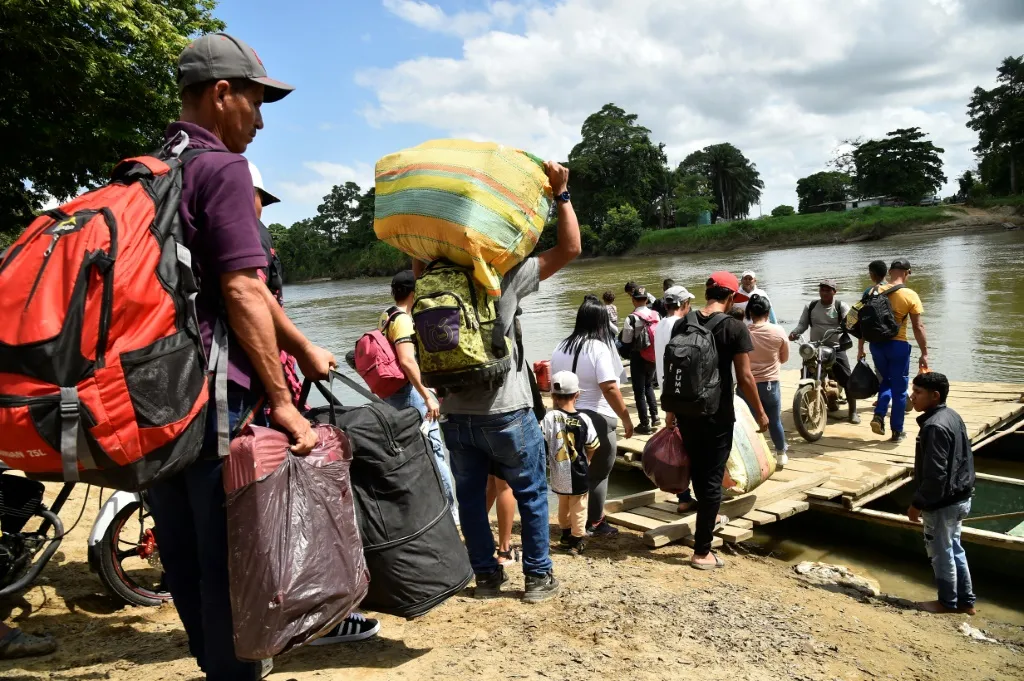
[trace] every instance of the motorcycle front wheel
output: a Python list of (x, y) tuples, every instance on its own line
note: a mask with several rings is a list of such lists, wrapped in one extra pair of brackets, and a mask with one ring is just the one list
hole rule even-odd
[(171, 599), (171, 595), (163, 587), (163, 572), (153, 531), (154, 523), (147, 509), (139, 501), (127, 505), (114, 516), (99, 544), (100, 556), (98, 573), (101, 580), (112, 595), (132, 605), (147, 606), (156, 606)]
[(815, 390), (813, 385), (805, 385), (798, 388), (793, 398), (793, 418), (797, 429), (803, 438), (809, 442), (819, 441), (823, 435), (827, 420), (828, 409), (824, 399), (823, 390)]

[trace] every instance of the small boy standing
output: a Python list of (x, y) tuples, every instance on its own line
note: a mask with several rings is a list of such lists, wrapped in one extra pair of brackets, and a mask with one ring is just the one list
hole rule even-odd
[(975, 470), (969, 434), (960, 416), (946, 405), (950, 382), (941, 373), (921, 373), (913, 379), (911, 401), (915, 410), (923, 413), (917, 418), (920, 428), (916, 443), (914, 483), (916, 490), (907, 514), (911, 521), (923, 520), (925, 542), (937, 583), (939, 600), (917, 604), (922, 610), (934, 613), (958, 613), (975, 614), (975, 597), (965, 551), (960, 541), (962, 522), (969, 515), (975, 483)]
[(586, 524), (588, 509), (588, 480), (589, 462), (599, 446), (597, 431), (589, 417), (576, 411), (576, 402), (580, 392), (578, 377), (572, 371), (561, 371), (552, 376), (551, 391), (554, 408), (547, 413), (542, 423), (542, 430), (547, 444), (551, 490), (557, 494), (559, 527), (562, 531), (560, 545), (576, 556), (581, 554), (585, 548)]

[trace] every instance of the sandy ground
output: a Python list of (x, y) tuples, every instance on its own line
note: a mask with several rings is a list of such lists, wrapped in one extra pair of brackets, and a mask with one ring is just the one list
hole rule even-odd
[[(612, 540), (592, 540), (584, 557), (553, 554), (562, 592), (552, 600), (532, 606), (520, 602), (523, 574), (514, 570), (505, 598), (478, 602), (468, 594), (453, 598), (420, 620), (407, 621), (385, 616), (379, 637), (357, 644), (301, 649), (277, 658), (273, 681), (317, 679), (554, 679), (623, 678), (633, 681), (684, 678), (699, 668), (702, 679), (758, 680), (1018, 680), (1024, 678), (1024, 629), (989, 621), (983, 616), (934, 616), (869, 602), (802, 582), (789, 568), (771, 559), (753, 555), (726, 555), (727, 569), (704, 573), (688, 568), (689, 549), (675, 545), (654, 551), (642, 546), (639, 534), (626, 531)], [(153, 681), (203, 678), (188, 653), (185, 636), (172, 605), (155, 608), (118, 607), (87, 568), (85, 542), (96, 504), (95, 490), (81, 521), (36, 585), (17, 601), (0, 604), (0, 616), (30, 632), (48, 632), (60, 638), (60, 651), (49, 657), (0, 663), (0, 679), (124, 679)], [(1007, 643), (993, 644), (970, 640), (957, 630), (964, 620)], [(69, 522), (78, 514), (82, 497), (79, 491), (64, 511)]]

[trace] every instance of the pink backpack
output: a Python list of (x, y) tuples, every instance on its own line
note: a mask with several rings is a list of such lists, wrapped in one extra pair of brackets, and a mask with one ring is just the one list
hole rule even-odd
[[(391, 396), (409, 382), (398, 363), (394, 348), (382, 331), (375, 329), (363, 335), (357, 342), (355, 348), (355, 368), (374, 394), (384, 399)], [(390, 315), (384, 328), (386, 329), (399, 314), (403, 314), (401, 310), (397, 310)]]

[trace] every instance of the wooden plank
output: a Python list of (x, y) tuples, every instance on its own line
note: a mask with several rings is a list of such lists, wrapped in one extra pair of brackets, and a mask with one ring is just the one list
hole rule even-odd
[[(724, 545), (724, 540), (718, 536), (713, 536), (712, 543), (711, 545), (712, 549), (719, 548)], [(688, 546), (692, 548), (695, 544), (695, 538), (692, 536), (688, 536), (683, 539), (683, 543)]]
[(808, 502), (787, 499), (785, 500), (776, 502), (758, 509), (760, 512), (777, 516), (781, 520), (792, 516), (800, 512), (808, 510), (809, 506)]
[(1007, 435), (1017, 431), (1024, 427), (1024, 420), (1023, 420), (1011, 426), (1005, 430), (996, 433), (980, 441), (972, 447), (975, 451), (979, 448), (997, 440), (998, 440)]
[[(757, 507), (800, 494), (806, 489), (818, 486), (829, 478), (827, 471), (808, 475), (797, 481), (786, 483), (781, 483), (769, 480), (751, 493), (723, 501), (720, 513), (733, 517), (743, 515)], [(689, 535), (694, 531), (696, 519), (692, 517), (678, 521), (644, 533), (644, 541), (648, 546), (659, 547)]]
[(797, 480), (807, 473), (800, 472), (789, 469), (778, 469), (771, 477), (771, 479), (783, 482), (791, 482)]
[(751, 511), (741, 517), (742, 519), (751, 521), (755, 527), (768, 524), (775, 522), (777, 520), (777, 516), (759, 511)]
[(737, 543), (751, 539), (753, 536), (753, 531), (750, 529), (745, 529), (732, 526), (726, 526), (716, 531), (715, 536), (722, 538), (725, 542), (732, 543)]
[(807, 490), (805, 494), (809, 497), (822, 500), (830, 500), (842, 496), (842, 492), (843, 491), (825, 487), (818, 487)]
[[(1024, 551), (1024, 539), (1003, 534), (964, 526), (961, 532), (962, 538), (967, 541), (1019, 551)], [(913, 523), (905, 516), (869, 509), (862, 509), (849, 512), (857, 516), (862, 516), (889, 525), (920, 531), (921, 525), (917, 523)]]
[(728, 524), (728, 526), (735, 527), (741, 529), (752, 529), (754, 525), (752, 520), (749, 520), (745, 518), (739, 518), (731, 520)]
[(647, 531), (656, 529), (665, 526), (664, 522), (630, 512), (624, 511), (616, 513), (606, 513), (606, 518), (610, 523), (631, 529), (641, 531)]
[(668, 522), (675, 522), (681, 518), (680, 514), (673, 512), (668, 512), (649, 506), (633, 508), (630, 512), (649, 518), (661, 521), (662, 524)]
[(662, 501), (648, 505), (648, 507), (660, 510), (675, 515), (675, 520), (680, 519), (684, 514), (678, 513), (678, 501)]
[(896, 480), (877, 488), (870, 492), (859, 497), (843, 497), (843, 502), (848, 508), (855, 509), (865, 506), (872, 501), (889, 494), (911, 482), (912, 478), (912, 471), (908, 470), (906, 475)]
[(674, 496), (656, 489), (654, 489), (607, 501), (605, 505), (605, 513), (616, 513), (629, 510), (633, 508), (645, 506), (667, 499), (674, 498)]

